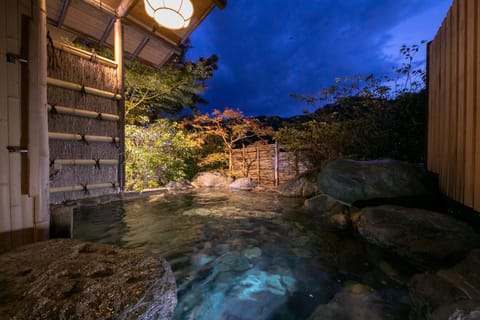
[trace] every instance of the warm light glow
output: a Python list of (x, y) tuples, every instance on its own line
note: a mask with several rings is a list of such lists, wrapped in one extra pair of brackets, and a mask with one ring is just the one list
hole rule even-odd
[(145, 5), (145, 9), (148, 15), (154, 18), (155, 21), (162, 26), (171, 29), (180, 29), (185, 28), (189, 25), (191, 17), (193, 16), (193, 6), (190, 0), (144, 0)]

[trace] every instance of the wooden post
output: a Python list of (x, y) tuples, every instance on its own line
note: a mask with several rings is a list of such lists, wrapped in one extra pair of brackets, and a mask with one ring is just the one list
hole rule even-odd
[(279, 185), (279, 151), (278, 144), (279, 143), (275, 142), (274, 151), (274, 185), (277, 186)]
[(124, 47), (123, 40), (123, 28), (121, 18), (117, 18), (114, 25), (114, 51), (115, 61), (117, 64), (117, 84), (121, 99), (117, 101), (119, 119), (118, 124), (119, 150), (118, 180), (121, 190), (123, 190), (125, 185), (125, 114), (125, 108), (124, 85), (124, 62), (123, 51)]
[(242, 173), (244, 177), (247, 177), (246, 167), (245, 158), (245, 146), (246, 145), (242, 144)]
[(28, 147), (29, 151), (29, 190), (30, 196), (34, 198), (35, 203), (34, 210), (34, 240), (42, 240), (48, 237), (50, 217), (49, 212), (49, 153), (47, 112), (46, 108), (47, 100), (47, 63), (46, 0), (32, 1), (33, 22), (31, 29), (31, 41), (29, 57), (30, 76), (29, 129), (29, 143)]
[(261, 179), (260, 174), (261, 174), (260, 165), (260, 153), (258, 147), (254, 148), (256, 149), (257, 168), (258, 181), (259, 185), (261, 183)]

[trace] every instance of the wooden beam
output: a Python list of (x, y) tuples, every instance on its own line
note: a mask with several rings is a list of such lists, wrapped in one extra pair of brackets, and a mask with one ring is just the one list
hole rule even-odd
[(122, 18), (128, 15), (129, 11), (138, 3), (138, 0), (122, 0), (118, 6), (116, 10), (117, 14), (118, 17)]
[(103, 32), (99, 42), (100, 45), (103, 45), (107, 39), (108, 37), (108, 36), (113, 28), (114, 24), (116, 19), (112, 17), (107, 25), (107, 26)]
[(226, 6), (227, 2), (226, 0), (211, 0), (218, 8), (223, 10)]
[(145, 36), (137, 47), (132, 54), (132, 58), (136, 58), (139, 54), (144, 48), (147, 44), (149, 42), (150, 38), (149, 36)]
[(63, 24), (69, 8), (71, 1), (69, 0), (64, 0), (59, 16), (57, 20), (56, 26), (60, 28), (61, 28)]
[[(149, 26), (136, 19), (129, 16), (121, 17), (124, 24), (135, 28), (141, 32), (156, 38), (163, 42), (170, 49), (175, 51), (175, 53), (180, 54), (181, 51), (178, 47), (179, 39), (171, 39), (166, 35), (159, 32), (155, 27)], [(99, 0), (80, 0), (99, 10), (109, 15), (114, 18), (119, 17), (116, 10)]]

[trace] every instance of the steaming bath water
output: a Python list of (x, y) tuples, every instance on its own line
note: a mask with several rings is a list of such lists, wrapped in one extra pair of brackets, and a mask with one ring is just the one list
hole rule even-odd
[[(321, 218), (303, 210), (303, 200), (284, 198), (272, 193), (206, 191), (164, 196), (78, 209), (75, 213), (74, 226), (74, 237), (81, 240), (116, 244), (128, 248), (141, 248), (160, 254), (168, 260), (175, 274), (178, 288), (178, 302), (174, 319), (203, 319), (207, 320), (224, 319), (307, 319), (320, 304), (335, 311), (335, 306), (344, 304), (343, 308), (362, 311), (373, 307), (366, 302), (374, 299), (373, 308), (377, 308), (389, 319), (407, 319), (410, 311), (408, 293), (403, 284), (406, 277), (401, 274), (405, 269), (378, 251), (352, 236), (350, 232), (340, 232), (329, 227)], [(352, 299), (347, 289), (356, 286), (373, 288), (359, 295), (360, 299)]]

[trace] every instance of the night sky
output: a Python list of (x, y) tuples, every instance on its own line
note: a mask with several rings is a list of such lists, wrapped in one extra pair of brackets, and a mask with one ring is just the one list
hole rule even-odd
[[(219, 69), (208, 83), (208, 88), (204, 96), (210, 103), (200, 110), (208, 112), (214, 108), (221, 109), (228, 107), (239, 109), (247, 116), (266, 115), (276, 115), (286, 117), (301, 114), (308, 106), (290, 97), (291, 93), (312, 95), (333, 84), (336, 77), (373, 74), (380, 76), (393, 74), (392, 67), (399, 65), (399, 50), (402, 44), (419, 44), (421, 40), (432, 40), (453, 0), (308, 0), (303, 1), (285, 0), (229, 0), (224, 10), (215, 9), (190, 37), (193, 47), (187, 55), (192, 59), (213, 54), (219, 55)], [(418, 63), (425, 62), (425, 51), (418, 53)]]

